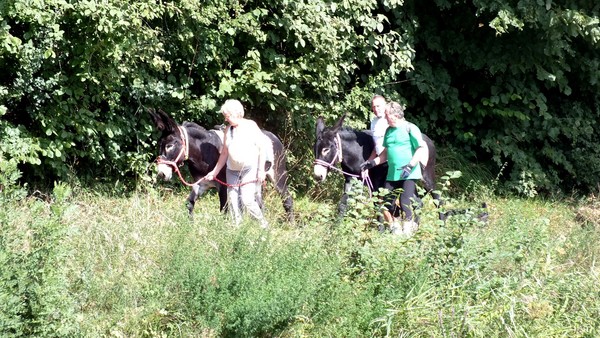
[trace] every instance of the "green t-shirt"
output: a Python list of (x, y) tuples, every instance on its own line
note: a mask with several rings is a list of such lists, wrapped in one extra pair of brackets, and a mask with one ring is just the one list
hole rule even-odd
[[(391, 181), (400, 181), (401, 168), (409, 163), (413, 156), (414, 150), (421, 143), (417, 140), (422, 139), (422, 135), (418, 127), (405, 121), (394, 127), (389, 126), (385, 133), (383, 145), (387, 150), (388, 171), (386, 180)], [(420, 165), (416, 165), (407, 179), (422, 179), (422, 174)]]

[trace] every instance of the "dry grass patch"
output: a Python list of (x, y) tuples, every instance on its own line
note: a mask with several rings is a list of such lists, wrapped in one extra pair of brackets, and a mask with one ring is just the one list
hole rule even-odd
[(600, 228), (600, 198), (594, 196), (590, 196), (587, 200), (584, 205), (578, 207), (576, 211), (576, 221), (583, 226), (591, 226), (597, 229)]

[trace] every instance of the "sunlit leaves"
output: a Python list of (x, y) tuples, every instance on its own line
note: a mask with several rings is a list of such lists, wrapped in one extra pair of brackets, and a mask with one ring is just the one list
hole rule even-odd
[(518, 18), (510, 11), (505, 10), (501, 10), (497, 13), (497, 17), (492, 20), (489, 25), (498, 32), (496, 34), (501, 34), (509, 32), (511, 28), (515, 28), (521, 30), (523, 29), (524, 23)]

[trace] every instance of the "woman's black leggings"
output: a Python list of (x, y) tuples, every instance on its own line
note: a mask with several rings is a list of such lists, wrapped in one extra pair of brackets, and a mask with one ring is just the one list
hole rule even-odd
[[(385, 200), (387, 208), (394, 217), (398, 217), (402, 211), (404, 216), (403, 219), (408, 221), (413, 220), (413, 209), (412, 205), (413, 201), (417, 196), (416, 193), (416, 184), (417, 180), (402, 180), (398, 181), (386, 181), (384, 187), (392, 192), (387, 195)], [(399, 198), (400, 204), (400, 209), (396, 203), (396, 202)], [(402, 188), (401, 194), (397, 189)]]

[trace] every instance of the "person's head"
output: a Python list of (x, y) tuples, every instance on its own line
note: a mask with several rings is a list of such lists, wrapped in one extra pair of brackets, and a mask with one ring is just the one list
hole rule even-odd
[(221, 107), (220, 111), (223, 115), (226, 122), (231, 125), (236, 126), (239, 119), (244, 118), (244, 109), (240, 101), (234, 99), (230, 99), (225, 101), (225, 102)]
[(403, 120), (404, 120), (404, 106), (397, 102), (393, 101), (386, 105), (385, 114), (388, 125), (392, 127), (396, 127), (397, 123)]
[(372, 110), (375, 115), (376, 116), (380, 118), (385, 116), (385, 113), (386, 101), (384, 97), (380, 95), (375, 95), (372, 99), (372, 107), (371, 105)]

